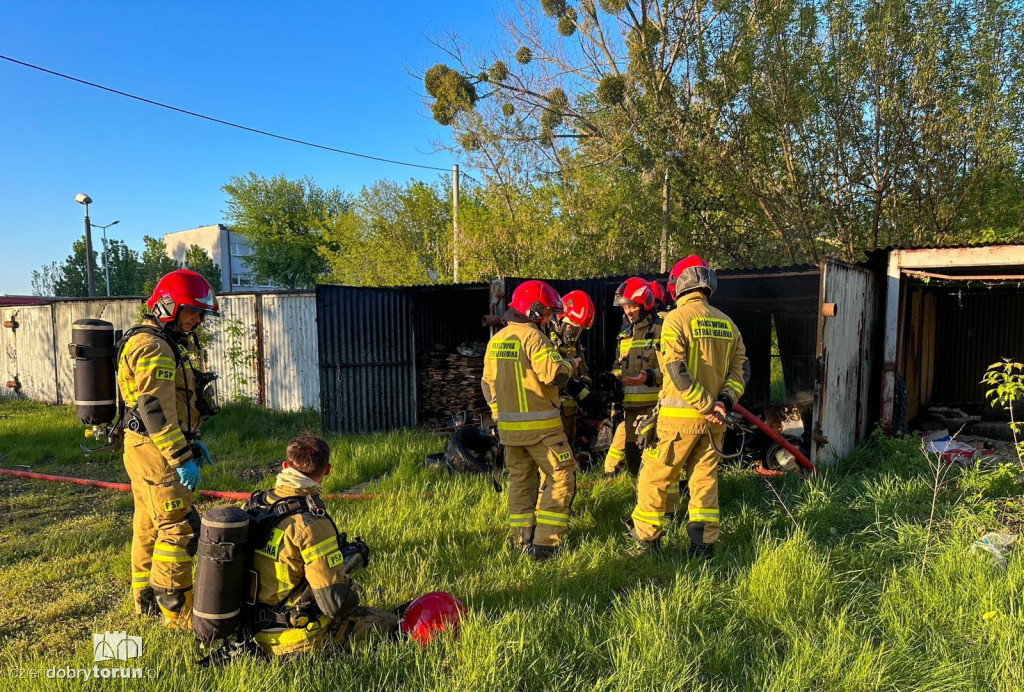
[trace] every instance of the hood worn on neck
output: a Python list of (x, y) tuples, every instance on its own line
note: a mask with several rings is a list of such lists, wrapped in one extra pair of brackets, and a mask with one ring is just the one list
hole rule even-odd
[(274, 491), (277, 496), (293, 496), (316, 495), (322, 494), (323, 488), (321, 484), (315, 481), (305, 474), (293, 468), (284, 468), (277, 474)]

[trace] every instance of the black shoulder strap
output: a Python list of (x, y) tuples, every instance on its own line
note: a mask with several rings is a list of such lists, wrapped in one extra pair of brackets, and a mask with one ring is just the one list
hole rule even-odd
[(146, 324), (140, 324), (132, 327), (125, 331), (121, 339), (115, 346), (117, 353), (117, 362), (115, 367), (119, 366), (121, 355), (130, 338), (139, 333), (147, 333), (162, 340), (168, 345), (172, 352), (177, 366), (182, 368), (183, 362), (180, 350), (175, 342), (162, 330)]

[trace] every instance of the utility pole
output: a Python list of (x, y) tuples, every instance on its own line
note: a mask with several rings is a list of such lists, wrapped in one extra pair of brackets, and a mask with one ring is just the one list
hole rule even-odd
[(670, 212), (670, 204), (669, 167), (666, 162), (663, 181), (662, 200), (662, 221), (660, 251), (660, 271), (663, 275), (667, 270), (668, 238), (668, 232)]
[(85, 216), (84, 220), (85, 230), (86, 252), (87, 280), (88, 297), (95, 297), (93, 262), (93, 254), (91, 234), (91, 226), (89, 214), (89, 205), (93, 200), (85, 193), (81, 193), (76, 196), (76, 201), (85, 206)]
[(109, 258), (108, 257), (108, 243), (106, 229), (119, 223), (119, 219), (107, 225), (93, 224), (93, 226), (101, 228), (103, 231), (103, 259), (106, 283), (106, 294), (108, 297), (111, 295), (110, 290)]
[(458, 283), (459, 279), (459, 212), (460, 180), (459, 167), (457, 163), (453, 167), (453, 251), (453, 283)]

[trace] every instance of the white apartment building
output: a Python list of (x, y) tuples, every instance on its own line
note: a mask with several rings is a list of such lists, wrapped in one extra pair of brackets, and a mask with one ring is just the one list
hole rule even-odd
[(252, 253), (251, 248), (244, 236), (234, 233), (223, 223), (165, 234), (163, 239), (168, 255), (177, 262), (183, 263), (188, 248), (193, 245), (201, 247), (221, 268), (222, 284), (218, 292), (239, 292), (274, 288), (273, 286), (254, 283), (247, 259)]

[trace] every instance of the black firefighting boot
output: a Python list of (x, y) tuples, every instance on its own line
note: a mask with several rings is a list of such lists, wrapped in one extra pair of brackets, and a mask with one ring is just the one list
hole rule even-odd
[(705, 523), (691, 522), (687, 526), (687, 530), (691, 543), (688, 552), (688, 557), (692, 559), (698, 559), (706, 561), (710, 560), (713, 554), (714, 545), (704, 542), (704, 533)]
[(135, 608), (136, 614), (157, 618), (161, 617), (161, 612), (155, 598), (155, 594), (153, 588), (148, 586), (141, 589), (135, 589), (134, 594)]
[(560, 547), (550, 546), (543, 546), (535, 544), (531, 544), (526, 552), (538, 562), (545, 561), (556, 556), (560, 551)]
[(181, 589), (160, 589), (155, 590), (155, 599), (163, 616), (165, 625), (172, 628), (177, 628), (186, 630), (191, 628), (191, 620), (193, 604), (193, 588)]
[(652, 540), (641, 539), (637, 535), (632, 517), (622, 519), (623, 524), (627, 527), (626, 535), (628, 544), (627, 553), (632, 556), (637, 557), (648, 553), (652, 553), (660, 552), (662, 548), (661, 540), (661, 536)]
[(521, 527), (513, 528), (511, 534), (511, 544), (514, 549), (528, 553), (532, 545), (535, 527), (531, 526), (529, 527)]

